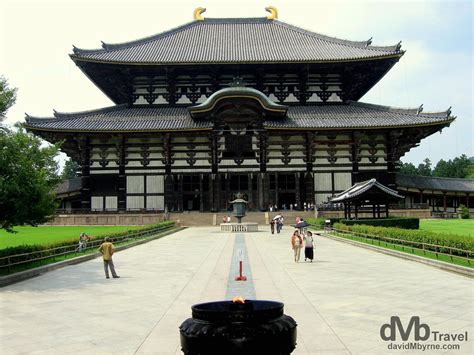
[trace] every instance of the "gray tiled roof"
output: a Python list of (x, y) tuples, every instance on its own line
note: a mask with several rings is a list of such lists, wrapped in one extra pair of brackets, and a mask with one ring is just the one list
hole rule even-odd
[(63, 195), (72, 193), (80, 191), (82, 186), (82, 182), (80, 177), (69, 179), (63, 181), (57, 186), (55, 190), (57, 195)]
[(398, 192), (387, 187), (376, 181), (376, 179), (370, 179), (370, 180), (362, 182), (357, 183), (348, 189), (338, 194), (330, 200), (334, 203), (342, 202), (353, 199), (362, 195), (373, 188), (375, 188), (391, 196), (398, 198), (403, 198), (403, 196), (399, 195)]
[(268, 128), (334, 128), (338, 129), (345, 128), (364, 128), (387, 127), (394, 127), (437, 124), (449, 121), (453, 119), (450, 115), (450, 111), (431, 113), (417, 113), (417, 109), (399, 109), (386, 106), (376, 105), (349, 101), (347, 105), (343, 104), (335, 105), (313, 106), (290, 106), (285, 120), (267, 120), (264, 125)]
[[(192, 119), (186, 107), (153, 107), (147, 108), (139, 107), (127, 108), (125, 104), (96, 110), (73, 113), (61, 113), (55, 112), (55, 118), (38, 118), (30, 116), (26, 116), (26, 127), (34, 130), (108, 132), (106, 131), (153, 131), (210, 129), (214, 126), (211, 120), (201, 119)], [(314, 129), (328, 129), (393, 127), (449, 124), (454, 118), (450, 116), (450, 111), (434, 113), (422, 113), (416, 114), (416, 110), (404, 109), (397, 109), (389, 107), (355, 102), (349, 102), (349, 104), (328, 105), (320, 106), (289, 106), (286, 117), (264, 121), (264, 127), (271, 129), (299, 129), (303, 128)]]
[(103, 43), (102, 49), (92, 50), (85, 50), (74, 47), (74, 53), (70, 56), (75, 60), (80, 60), (132, 64), (149, 63), (158, 64), (191, 63), (195, 64), (204, 63), (245, 63), (290, 62), (317, 62), (361, 59), (365, 59), (404, 54), (400, 49), (400, 44), (384, 47), (371, 46), (371, 40), (359, 42), (343, 40), (319, 34), (276, 20), (268, 20), (264, 18), (207, 18), (202, 21), (194, 21), (162, 33), (149, 37), (121, 44), (109, 44)]
[(128, 108), (124, 104), (111, 107), (95, 110), (73, 113), (61, 113), (55, 112), (55, 118), (36, 118), (28, 116), (26, 119), (28, 127), (44, 130), (61, 131), (87, 131), (91, 132), (102, 131), (145, 131), (207, 129), (212, 128), (212, 122), (208, 121), (194, 121), (189, 114), (186, 107), (165, 107), (143, 108), (140, 107)]
[(425, 190), (444, 191), (468, 192), (473, 193), (474, 191), (474, 179), (448, 178), (431, 177), (419, 176), (413, 176), (402, 174), (396, 174), (396, 182), (398, 186), (408, 188), (413, 188)]

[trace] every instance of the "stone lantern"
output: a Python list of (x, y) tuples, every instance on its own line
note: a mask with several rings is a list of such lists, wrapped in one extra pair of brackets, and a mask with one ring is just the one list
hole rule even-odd
[(244, 199), (242, 198), (244, 197), (239, 191), (235, 196), (235, 200), (229, 202), (233, 205), (233, 213), (235, 217), (236, 217), (239, 224), (241, 223), (241, 219), (245, 216), (248, 202)]

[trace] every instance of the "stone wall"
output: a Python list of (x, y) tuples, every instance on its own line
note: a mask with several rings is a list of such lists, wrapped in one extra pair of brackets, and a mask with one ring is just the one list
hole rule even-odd
[(159, 223), (164, 220), (163, 214), (71, 214), (69, 215), (57, 215), (53, 220), (48, 223), (48, 225), (143, 225)]

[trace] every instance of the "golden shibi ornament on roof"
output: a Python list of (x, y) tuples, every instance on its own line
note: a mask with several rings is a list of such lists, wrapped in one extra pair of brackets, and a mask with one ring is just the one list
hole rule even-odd
[[(270, 13), (266, 18), (269, 20), (278, 19), (278, 11), (276, 7), (272, 6), (269, 6), (265, 8), (266, 11)], [(194, 10), (193, 15), (193, 19), (197, 21), (201, 21), (205, 19), (202, 15), (206, 10), (206, 8), (200, 7), (199, 7)]]

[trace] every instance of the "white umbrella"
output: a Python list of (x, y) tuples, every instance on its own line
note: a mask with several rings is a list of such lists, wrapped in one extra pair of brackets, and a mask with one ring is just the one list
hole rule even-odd
[(277, 215), (273, 217), (273, 220), (279, 219), (283, 217), (281, 215)]

